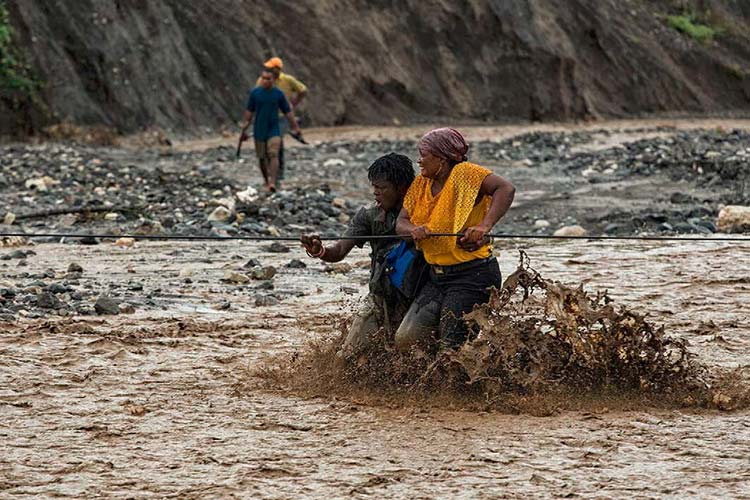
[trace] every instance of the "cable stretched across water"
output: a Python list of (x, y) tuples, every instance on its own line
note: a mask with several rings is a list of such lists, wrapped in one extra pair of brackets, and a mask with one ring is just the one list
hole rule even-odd
[[(128, 234), (92, 234), (70, 233), (44, 233), (0, 232), (0, 237), (49, 238), (69, 238), (74, 239), (85, 238), (108, 239), (131, 238), (138, 240), (185, 241), (300, 241), (300, 236), (267, 236), (263, 235), (251, 236), (207, 236), (185, 235), (150, 235)], [(737, 236), (705, 237), (671, 236), (568, 236), (498, 233), (491, 233), (486, 236), (498, 239), (547, 240), (584, 240), (607, 241), (670, 241), (750, 243), (750, 237)], [(394, 239), (396, 235), (373, 235), (353, 236), (341, 235), (339, 236), (320, 236), (321, 241), (332, 241), (344, 239), (361, 241), (365, 240)], [(431, 233), (429, 237), (461, 237), (463, 233)]]

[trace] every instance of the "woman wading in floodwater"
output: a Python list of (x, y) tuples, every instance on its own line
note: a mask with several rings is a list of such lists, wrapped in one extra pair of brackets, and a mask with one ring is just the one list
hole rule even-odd
[[(463, 314), (472, 310), (474, 305), (488, 302), (490, 288), (501, 286), (502, 282), (499, 267), (486, 236), (511, 206), (516, 188), (507, 180), (482, 167), (467, 161), (468, 144), (457, 130), (450, 128), (441, 128), (427, 132), (418, 143), (420, 174), (412, 184), (405, 197), (396, 228), (397, 234), (413, 238), (430, 267), (430, 278), (408, 310), (396, 333), (395, 340), (398, 349), (407, 350), (416, 344), (428, 341), (437, 332), (439, 340), (444, 346), (455, 347), (467, 340), (468, 328), (462, 318)], [(430, 237), (430, 233), (463, 233), (464, 237)], [(477, 244), (478, 248), (468, 251), (466, 246)]]

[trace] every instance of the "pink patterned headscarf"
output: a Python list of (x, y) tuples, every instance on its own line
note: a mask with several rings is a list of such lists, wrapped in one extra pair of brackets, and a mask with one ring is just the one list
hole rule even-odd
[(467, 160), (467, 154), (469, 146), (461, 133), (454, 129), (446, 127), (435, 129), (425, 134), (420, 140), (417, 147), (421, 151), (426, 151), (438, 157), (457, 162), (462, 162)]

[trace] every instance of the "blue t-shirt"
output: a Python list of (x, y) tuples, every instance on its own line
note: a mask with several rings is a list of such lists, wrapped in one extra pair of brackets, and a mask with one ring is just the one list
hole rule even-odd
[(256, 87), (250, 91), (246, 109), (254, 114), (253, 136), (256, 141), (266, 141), (272, 137), (280, 136), (279, 121), (279, 109), (285, 114), (289, 113), (291, 109), (282, 91), (275, 87), (268, 89), (261, 87)]

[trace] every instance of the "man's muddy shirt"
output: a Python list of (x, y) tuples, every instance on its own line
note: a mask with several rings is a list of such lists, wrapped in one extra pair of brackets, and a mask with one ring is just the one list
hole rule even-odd
[(369, 206), (360, 208), (352, 220), (344, 236), (369, 236), (393, 235), (395, 238), (364, 240), (356, 240), (355, 245), (362, 248), (366, 242), (370, 244), (371, 250), (371, 272), (369, 286), (371, 293), (382, 296), (385, 292), (382, 281), (385, 257), (388, 251), (401, 241), (396, 235), (396, 222), (399, 211), (393, 210), (386, 213), (374, 204)]

